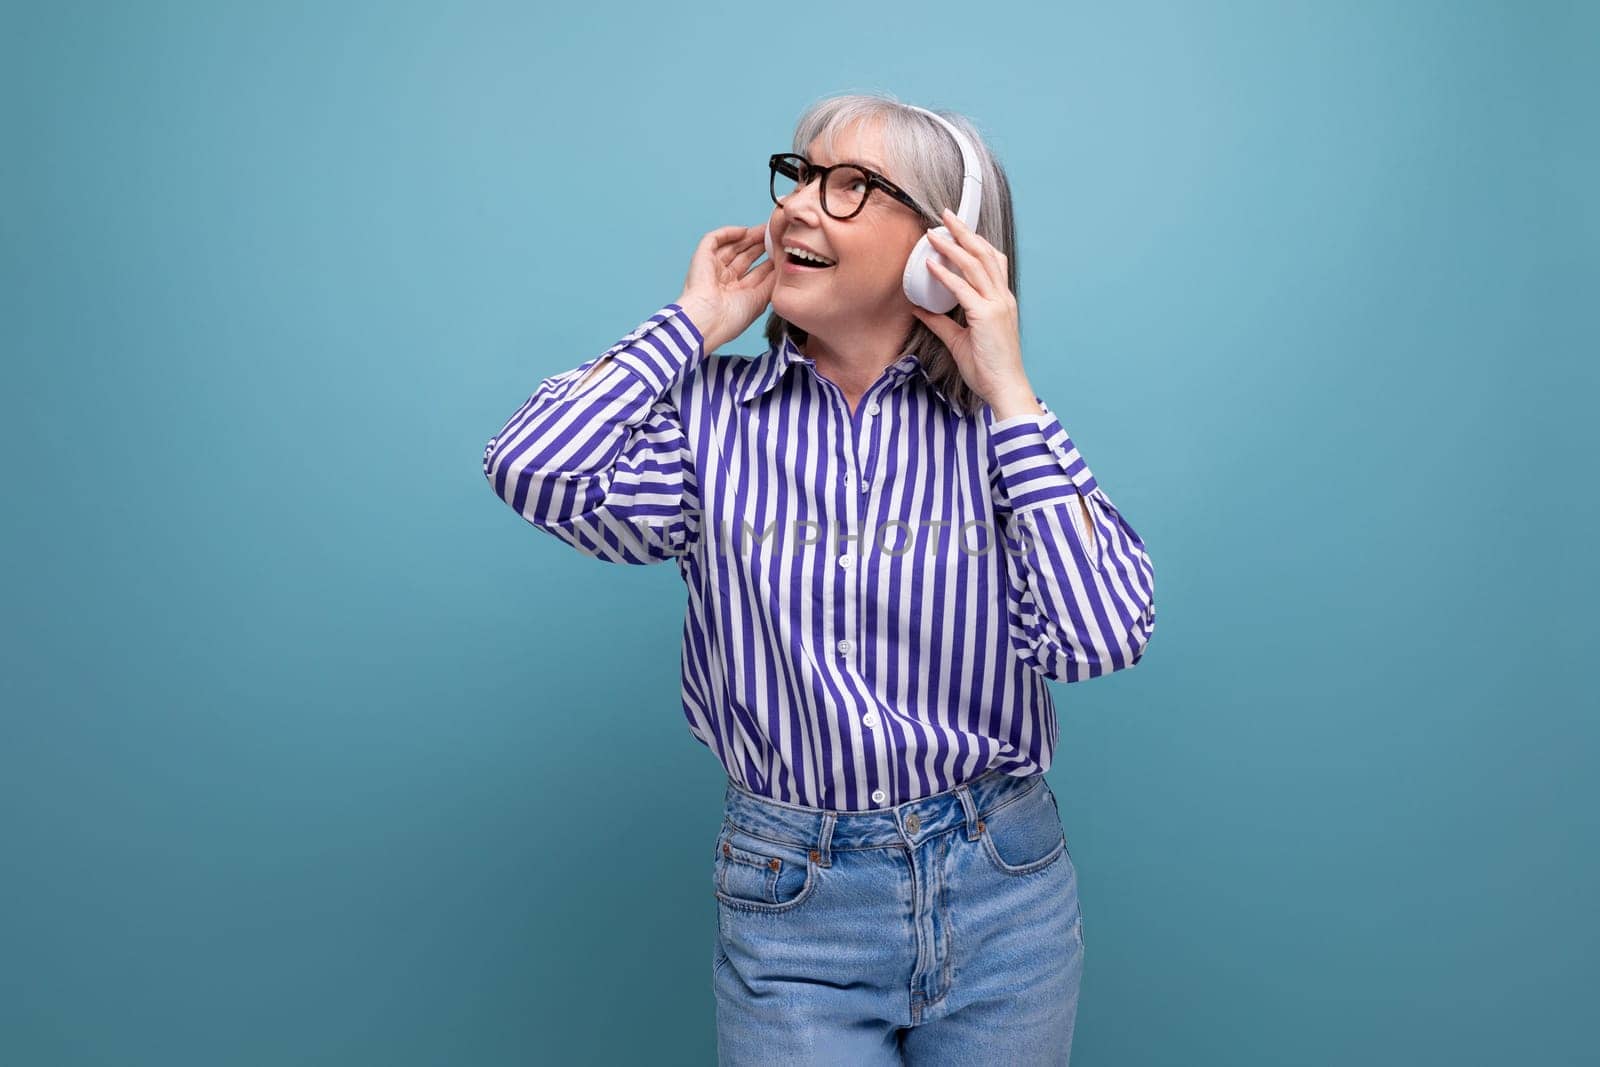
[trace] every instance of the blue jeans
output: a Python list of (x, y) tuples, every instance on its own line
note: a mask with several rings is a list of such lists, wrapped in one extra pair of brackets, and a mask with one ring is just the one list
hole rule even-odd
[(737, 1064), (1068, 1064), (1085, 953), (1076, 876), (1053, 792), (1040, 774), (1022, 778), (992, 771), (949, 791), (874, 812), (835, 812), (774, 802), (728, 781), (724, 820), (715, 845), (713, 875), (718, 921), (713, 969), (719, 1064)]

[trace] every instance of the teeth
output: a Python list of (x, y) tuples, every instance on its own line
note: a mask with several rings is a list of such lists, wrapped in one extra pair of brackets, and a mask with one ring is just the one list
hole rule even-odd
[(788, 246), (784, 246), (784, 251), (804, 259), (826, 265), (834, 265), (834, 261), (825, 258), (796, 247)]

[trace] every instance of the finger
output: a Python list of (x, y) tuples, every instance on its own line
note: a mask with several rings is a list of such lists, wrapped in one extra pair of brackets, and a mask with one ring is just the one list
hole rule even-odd
[(718, 253), (736, 253), (754, 247), (760, 247), (763, 243), (763, 238), (758, 234), (750, 234), (748, 227), (724, 241), (718, 249)]
[(742, 236), (723, 245), (715, 250), (720, 260), (726, 262), (734, 257), (747, 254), (753, 249), (761, 247), (759, 239), (746, 236)]
[[(952, 237), (929, 231), (930, 241), (937, 252), (963, 275), (975, 289), (987, 295), (995, 282), (989, 266), (971, 252), (957, 244)], [(936, 262), (935, 257), (929, 257), (928, 263)]]
[(953, 210), (947, 207), (941, 210), (941, 217), (945, 224), (952, 232), (962, 235), (978, 236), (972, 227)]
[(912, 305), (913, 314), (922, 322), (953, 351), (956, 347), (953, 334), (963, 331), (963, 328), (945, 315), (932, 312), (917, 305)]
[(743, 274), (754, 261), (764, 252), (764, 248), (758, 246), (746, 249), (733, 260), (732, 268), (736, 273)]
[(757, 288), (775, 273), (776, 264), (769, 260), (758, 265), (743, 275), (736, 284), (736, 288), (743, 289)]
[(927, 262), (929, 267), (934, 271), (935, 275), (958, 300), (968, 313), (984, 299), (980, 294), (959, 275), (931, 257)]
[(739, 240), (745, 237), (748, 231), (749, 227), (737, 225), (720, 227), (706, 234), (702, 243), (717, 247), (732, 241)]
[(951, 210), (946, 208), (942, 213), (946, 225), (958, 244), (998, 267), (1000, 254), (997, 248)]
[[(1007, 270), (999, 251), (984, 238), (968, 227), (964, 236), (959, 232), (955, 234), (957, 240), (962, 242), (962, 247), (973, 256), (978, 266), (979, 280), (984, 284), (978, 285), (991, 298), (1001, 291), (1008, 291), (1009, 284)], [(969, 279), (974, 279), (973, 271), (962, 270)]]
[(947, 244), (951, 243), (986, 261), (998, 266), (999, 253), (996, 248), (950, 210), (946, 208), (943, 214), (945, 221), (945, 227), (949, 234)]

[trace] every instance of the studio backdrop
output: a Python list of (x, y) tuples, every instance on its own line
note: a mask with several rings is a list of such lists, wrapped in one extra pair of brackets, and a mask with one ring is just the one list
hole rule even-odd
[[(1590, 652), (1595, 508), (1586, 469), (1597, 390), (1594, 5), (1514, 2), (801, 5), (261, 4), (22, 4), (5, 18), (0, 320), (7, 373), (6, 639), (0, 718), (0, 1063), (27, 1065), (714, 1063), (712, 862), (726, 775), (686, 726), (678, 688), (685, 589), (676, 569), (589, 559), (518, 518), (483, 477), (484, 446), (544, 379), (594, 357), (682, 292), (691, 253), (707, 231), (769, 219), (768, 162), (815, 99), (861, 91), (969, 116), (1008, 171), (1015, 203), (1022, 349), (1028, 376), (1150, 549), (1161, 625), (1137, 667), (1052, 688), (1060, 736), (1048, 777), (1079, 874), (1086, 959), (1073, 1062), (1084, 1066), (1590, 1063), (1600, 823)], [(760, 357), (765, 316), (721, 352)]]

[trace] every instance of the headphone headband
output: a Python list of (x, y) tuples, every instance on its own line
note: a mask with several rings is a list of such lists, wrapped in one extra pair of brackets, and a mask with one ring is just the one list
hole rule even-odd
[(970, 140), (955, 125), (931, 110), (914, 105), (906, 105), (912, 109), (927, 115), (935, 120), (949, 132), (957, 144), (962, 156), (964, 174), (959, 205), (956, 211), (957, 216), (970, 227), (976, 229), (981, 205), (982, 182), (981, 169), (978, 153)]
[[(903, 270), (902, 287), (908, 299), (919, 307), (941, 314), (949, 311), (959, 303), (954, 294), (934, 276), (927, 264), (933, 258), (960, 277), (960, 270), (934, 250), (928, 235), (924, 233), (913, 247)], [(914, 105), (904, 105), (910, 109), (927, 115), (942, 125), (955, 141), (962, 155), (963, 177), (961, 195), (955, 215), (970, 228), (975, 230), (979, 221), (983, 186), (979, 154), (970, 139), (953, 124), (933, 111)], [(765, 230), (766, 253), (769, 259), (776, 260), (777, 254), (773, 245), (770, 217)], [(949, 229), (941, 223), (934, 228), (948, 235)]]
[[(959, 303), (956, 297), (934, 274), (927, 264), (934, 259), (959, 277), (962, 272), (933, 248), (928, 236), (924, 234), (914, 246), (903, 271), (902, 287), (909, 300), (921, 308), (941, 314), (949, 311)], [(971, 229), (976, 230), (982, 202), (982, 180), (979, 154), (969, 138), (951, 122), (930, 110), (912, 105), (907, 106), (934, 119), (948, 131), (961, 151), (964, 172), (960, 200), (955, 215)], [(948, 235), (950, 229), (941, 223), (934, 228)]]

